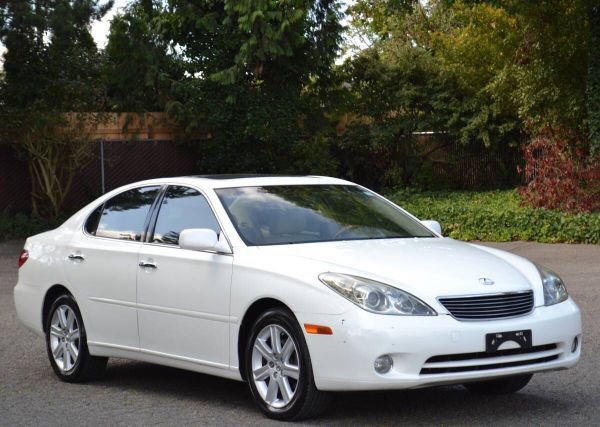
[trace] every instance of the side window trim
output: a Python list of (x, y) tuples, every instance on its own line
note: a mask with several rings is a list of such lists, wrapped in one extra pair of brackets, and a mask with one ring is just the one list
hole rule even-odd
[[(105, 201), (95, 207), (90, 211), (86, 217), (86, 218), (82, 225), (82, 230), (85, 235), (92, 237), (97, 237), (96, 234), (99, 224), (99, 222), (105, 207), (106, 201)], [(100, 210), (98, 220), (93, 231), (93, 234), (87, 231), (87, 224), (91, 217), (96, 211), (96, 210), (100, 208)]]
[(150, 209), (145, 222), (144, 227), (143, 235), (141, 241), (141, 243), (151, 242), (155, 230), (156, 222), (161, 206), (169, 185), (162, 184), (160, 189)]
[[(82, 224), (82, 231), (84, 235), (91, 238), (106, 239), (113, 241), (144, 244), (144, 240), (148, 233), (148, 228), (150, 224), (153, 213), (158, 200), (161, 199), (168, 186), (163, 184), (152, 185), (148, 184), (130, 188), (114, 195), (112, 197), (108, 198), (89, 212)], [(104, 211), (107, 201), (108, 201), (126, 192), (147, 187), (152, 187), (154, 186), (160, 187), (159, 188), (158, 192), (146, 216), (142, 232), (142, 238), (138, 241), (120, 239), (101, 236), (97, 236), (96, 234), (100, 221), (96, 225), (96, 229), (93, 234), (88, 233), (86, 229), (86, 225), (91, 215), (101, 206), (100, 215), (100, 219)]]
[[(202, 189), (192, 185), (186, 184), (165, 184), (156, 199), (157, 202), (152, 214), (146, 237), (142, 242), (144, 244), (154, 245), (176, 249), (181, 249), (180, 245), (164, 244), (165, 243), (152, 242), (158, 217), (163, 200), (169, 187), (185, 187), (197, 191), (205, 200), (216, 221), (220, 228), (219, 237), (223, 236), (232, 253), (215, 253), (218, 255), (222, 255), (233, 256), (233, 247), (224, 229), (221, 221), (216, 213), (211, 201), (210, 200)], [(214, 253), (210, 251), (201, 251), (199, 252)]]

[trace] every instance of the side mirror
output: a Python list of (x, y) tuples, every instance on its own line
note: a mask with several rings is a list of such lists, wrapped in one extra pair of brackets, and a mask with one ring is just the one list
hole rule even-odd
[(219, 237), (213, 229), (183, 229), (179, 236), (179, 246), (184, 249), (199, 251), (212, 251), (222, 253), (231, 253), (231, 250), (228, 244), (225, 240), (221, 232)]
[(427, 227), (429, 229), (440, 235), (442, 235), (441, 225), (437, 221), (431, 220), (424, 220), (420, 222)]

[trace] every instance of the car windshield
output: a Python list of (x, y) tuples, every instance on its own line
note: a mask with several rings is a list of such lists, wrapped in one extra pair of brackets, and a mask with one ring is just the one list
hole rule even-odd
[(255, 246), (333, 241), (419, 237), (434, 237), (433, 233), (419, 222), (408, 216), (401, 210), (369, 190), (353, 185), (281, 185), (277, 186), (226, 188), (215, 190), (239, 234), (247, 245)]

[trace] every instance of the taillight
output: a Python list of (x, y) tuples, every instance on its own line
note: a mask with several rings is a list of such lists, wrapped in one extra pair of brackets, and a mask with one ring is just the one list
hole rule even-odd
[(29, 257), (29, 253), (27, 250), (23, 249), (19, 257), (18, 264), (19, 268), (24, 265), (27, 260)]

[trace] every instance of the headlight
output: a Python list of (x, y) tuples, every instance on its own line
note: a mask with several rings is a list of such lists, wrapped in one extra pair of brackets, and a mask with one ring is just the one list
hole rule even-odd
[(556, 304), (566, 300), (569, 297), (565, 286), (561, 278), (554, 272), (540, 265), (536, 265), (540, 274), (543, 283), (544, 299), (545, 305), (548, 306)]
[(367, 279), (348, 275), (328, 272), (319, 275), (320, 281), (352, 302), (362, 308), (370, 312), (381, 314), (398, 315), (419, 315), (423, 316), (438, 315), (435, 311), (422, 301), (410, 294), (394, 287), (381, 283)]

